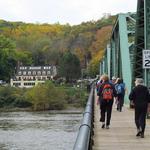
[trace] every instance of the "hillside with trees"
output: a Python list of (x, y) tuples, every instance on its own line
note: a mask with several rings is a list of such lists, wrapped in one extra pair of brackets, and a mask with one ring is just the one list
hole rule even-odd
[[(66, 52), (71, 52), (76, 59), (75, 60), (79, 70), (84, 70), (83, 74), (85, 77), (89, 75), (93, 77), (99, 72), (98, 69), (99, 62), (103, 55), (104, 50), (107, 42), (111, 33), (111, 30), (115, 20), (115, 16), (111, 16), (108, 18), (103, 18), (99, 20), (95, 21), (84, 22), (78, 25), (71, 26), (68, 24), (63, 25), (59, 24), (35, 24), (19, 22), (11, 22), (0, 20), (0, 33), (1, 31), (0, 40), (0, 79), (4, 80), (9, 81), (8, 79), (12, 76), (14, 72), (14, 68), (18, 65), (47, 65), (52, 64), (60, 67), (62, 62), (62, 60), (65, 65), (65, 60), (60, 59), (66, 56)], [(79, 64), (77, 63), (79, 59)], [(59, 71), (63, 74), (61, 70)], [(72, 55), (68, 56), (72, 57)]]

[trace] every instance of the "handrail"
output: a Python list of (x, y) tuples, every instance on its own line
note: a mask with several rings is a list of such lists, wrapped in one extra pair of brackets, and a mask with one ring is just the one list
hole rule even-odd
[(85, 109), (84, 114), (83, 112), (83, 117), (82, 122), (79, 128), (79, 130), (73, 150), (88, 150), (90, 149), (90, 145), (92, 133), (93, 123), (92, 125), (93, 121), (93, 116), (94, 112), (93, 114), (94, 103), (93, 98), (94, 100), (94, 90), (92, 86), (90, 93)]

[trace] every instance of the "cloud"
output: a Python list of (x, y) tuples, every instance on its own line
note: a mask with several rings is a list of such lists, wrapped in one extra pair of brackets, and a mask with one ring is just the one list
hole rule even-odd
[(59, 22), (62, 24), (68, 23), (73, 24), (79, 24), (82, 22), (93, 20), (96, 20), (102, 17), (103, 13), (109, 13), (114, 14), (122, 12), (135, 12), (136, 10), (137, 4), (137, 0), (0, 0), (0, 18), (7, 20), (18, 21), (31, 22), (36, 23), (34, 22), (47, 23), (54, 23)]

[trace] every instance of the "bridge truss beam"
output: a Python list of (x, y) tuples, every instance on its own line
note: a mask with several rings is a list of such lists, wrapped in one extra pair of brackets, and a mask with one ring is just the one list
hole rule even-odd
[(143, 69), (142, 63), (143, 63), (142, 57), (142, 53), (144, 49), (150, 50), (150, 1), (148, 0), (138, 0), (137, 10), (136, 25), (135, 45), (135, 51), (134, 49), (135, 57), (133, 69), (133, 80), (138, 77), (144, 78), (145, 84), (148, 86), (150, 86), (150, 69)]
[(149, 50), (150, 50), (150, 0), (138, 0), (137, 11), (136, 15), (131, 13), (125, 14), (119, 14), (117, 18), (116, 22), (113, 28), (110, 40), (105, 51), (105, 55), (101, 61), (100, 64), (100, 72), (101, 74), (105, 73), (109, 75), (110, 77), (115, 76), (123, 78), (127, 86), (127, 90), (128, 88), (129, 92), (134, 85), (135, 78), (144, 78), (145, 84), (150, 87), (150, 69), (143, 69), (142, 62), (143, 64), (142, 55), (144, 49)]
[(109, 75), (110, 77), (114, 76), (122, 78), (126, 84), (128, 90), (132, 89), (131, 88), (132, 75), (133, 61), (134, 56), (132, 55), (134, 54), (133, 49), (134, 45), (135, 29), (135, 24), (136, 22), (134, 18), (136, 14), (132, 14), (128, 13), (129, 14), (119, 14), (117, 18), (116, 22), (113, 28), (110, 41), (107, 46), (105, 50), (105, 55), (103, 59), (100, 63), (100, 73), (105, 73)]

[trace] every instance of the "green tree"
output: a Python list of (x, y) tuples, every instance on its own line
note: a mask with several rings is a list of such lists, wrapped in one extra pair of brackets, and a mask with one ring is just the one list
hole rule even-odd
[[(86, 69), (90, 65), (92, 60), (92, 67), (93, 65), (93, 60), (97, 55), (100, 50), (104, 51), (112, 29), (112, 24), (113, 26), (116, 16), (111, 16), (107, 19), (104, 17), (100, 19), (101, 20), (84, 22), (78, 25), (70, 26), (69, 24), (63, 25), (58, 24), (60, 23), (52, 24), (28, 24), (21, 22), (11, 22), (0, 20), (0, 30), (2, 34), (16, 42), (16, 46), (17, 52), (20, 51), (24, 53), (28, 51), (32, 55), (32, 65), (41, 65), (52, 64), (57, 65), (60, 60), (60, 54), (66, 52), (66, 50), (70, 50), (70, 51), (78, 56), (80, 61), (80, 65), (82, 69)], [(28, 55), (18, 54), (20, 55), (17, 59), (19, 58), (18, 62), (20, 62), (24, 65), (29, 65), (31, 64), (26, 57)], [(95, 68), (92, 72), (92, 73), (96, 74), (94, 73), (97, 66), (96, 63)], [(98, 58), (99, 60), (102, 58)], [(94, 62), (95, 65), (95, 59)]]
[(31, 89), (27, 92), (26, 97), (30, 103), (31, 102), (33, 105), (33, 110), (37, 110), (54, 109), (62, 109), (64, 108), (66, 103), (65, 98), (65, 92), (61, 89), (55, 87), (52, 82), (46, 82), (46, 84), (39, 84)]
[(31, 65), (33, 61), (32, 59), (32, 55), (31, 52), (27, 51), (18, 51), (16, 52), (16, 56), (18, 64), (19, 65)]
[(40, 39), (36, 39), (33, 43), (32, 47), (32, 51), (34, 63), (36, 65), (42, 65), (47, 64), (48, 60), (47, 55), (49, 56), (49, 54), (50, 44), (51, 44), (49, 39), (45, 37), (41, 37)]
[(67, 51), (67, 53), (66, 51), (60, 60), (60, 62), (59, 66), (60, 66), (59, 70), (60, 76), (65, 77), (67, 82), (69, 82), (80, 77), (81, 73), (80, 62), (78, 58), (75, 54), (73, 54), (69, 51)]
[(14, 72), (14, 71), (16, 64), (16, 56), (15, 45), (11, 40), (7, 38), (2, 35), (0, 35), (0, 79), (7, 81), (9, 81), (10, 78)]

